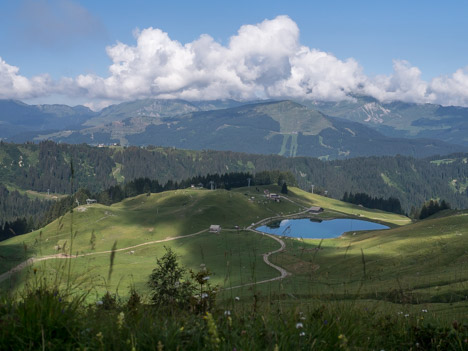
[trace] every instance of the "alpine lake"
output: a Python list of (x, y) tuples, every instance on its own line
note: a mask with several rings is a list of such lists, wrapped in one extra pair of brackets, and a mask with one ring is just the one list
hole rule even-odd
[(313, 239), (326, 239), (339, 237), (347, 232), (351, 232), (389, 229), (389, 227), (378, 223), (363, 220), (351, 219), (340, 219), (322, 220), (306, 218), (300, 219), (286, 219), (270, 223), (256, 228), (256, 230), (269, 234), (280, 236), (285, 236), (294, 238)]

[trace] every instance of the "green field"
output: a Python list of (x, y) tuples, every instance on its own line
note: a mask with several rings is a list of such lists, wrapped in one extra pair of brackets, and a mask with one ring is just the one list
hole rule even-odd
[[(162, 255), (164, 245), (172, 247), (180, 256), (182, 263), (196, 270), (202, 262), (215, 272), (213, 282), (223, 286), (234, 285), (274, 277), (277, 271), (263, 264), (261, 253), (276, 249), (279, 245), (273, 240), (254, 233), (234, 230), (235, 226), (245, 227), (266, 217), (297, 212), (302, 209), (299, 205), (286, 201), (279, 203), (268, 201), (259, 193), (246, 196), (243, 192), (213, 191), (188, 189), (135, 197), (111, 206), (96, 205), (82, 206), (39, 231), (16, 237), (0, 243), (1, 274), (31, 257), (41, 257), (63, 253), (81, 256), (70, 260), (54, 259), (35, 263), (34, 267), (49, 274), (63, 271), (57, 267), (68, 261), (72, 262), (73, 281), (83, 281), (84, 286), (95, 286), (97, 282), (104, 289), (114, 289), (118, 286), (125, 292), (131, 284), (143, 288), (148, 276), (155, 265), (156, 258)], [(106, 288), (102, 283), (109, 269), (109, 252), (116, 241), (118, 250), (111, 281)], [(2, 282), (6, 286), (22, 282), (31, 268), (16, 274), (8, 281)], [(201, 231), (208, 229), (211, 224), (221, 224), (223, 229), (221, 235)], [(162, 243), (151, 243), (174, 237), (189, 235), (195, 233), (200, 234)], [(91, 242), (93, 232), (95, 237), (94, 248)], [(73, 243), (69, 233), (73, 232)]]
[[(0, 243), (0, 275), (31, 257), (38, 258), (62, 253), (79, 257), (70, 259), (56, 258), (41, 261), (13, 274), (0, 284), (5, 289), (19, 289), (29, 280), (43, 277), (60, 280), (63, 285), (70, 281), (78, 289), (91, 291), (100, 297), (106, 290), (116, 291), (124, 297), (132, 286), (143, 293), (147, 293), (146, 282), (158, 258), (164, 253), (164, 246), (171, 247), (179, 255), (181, 263), (196, 272), (203, 263), (212, 271), (211, 282), (225, 288), (241, 285), (245, 286), (221, 292), (221, 297), (250, 295), (254, 293), (264, 297), (281, 296), (292, 301), (307, 301), (334, 300), (376, 304), (376, 308), (416, 310), (426, 308), (448, 316), (467, 312), (468, 278), (468, 212), (453, 212), (415, 223), (403, 216), (364, 208), (290, 187), (288, 196), (279, 203), (264, 198), (263, 191), (266, 187), (273, 192), (280, 192), (278, 186), (213, 191), (190, 189), (138, 196), (110, 206), (96, 205), (82, 206), (39, 231), (19, 236)], [(280, 218), (301, 212), (313, 205), (322, 206), (326, 210), (318, 216), (322, 219), (344, 217), (367, 219), (387, 224), (391, 229), (383, 231), (349, 233), (337, 239), (317, 240), (284, 239), (287, 249), (270, 257), (271, 262), (287, 270), (291, 275), (284, 279), (257, 285), (251, 283), (278, 277), (280, 273), (263, 262), (262, 254), (280, 249), (279, 243), (271, 238), (242, 229), (265, 218)], [(109, 279), (110, 251), (115, 242), (117, 247), (111, 278)], [(220, 224), (223, 229), (220, 234), (208, 233), (210, 224)]]

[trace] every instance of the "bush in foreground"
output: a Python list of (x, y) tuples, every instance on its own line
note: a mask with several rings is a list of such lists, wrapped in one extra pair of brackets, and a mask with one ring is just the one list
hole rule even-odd
[(468, 325), (458, 322), (447, 325), (426, 322), (423, 311), (420, 315), (391, 314), (379, 313), (356, 305), (337, 302), (288, 305), (283, 302), (261, 299), (253, 304), (237, 299), (220, 303), (209, 312), (197, 313), (182, 309), (144, 304), (134, 290), (128, 300), (105, 305), (101, 300), (89, 305), (80, 297), (65, 296), (56, 291), (41, 288), (30, 292), (19, 300), (3, 297), (0, 304), (0, 350), (7, 350), (203, 350), (371, 350), (459, 350), (468, 349)]

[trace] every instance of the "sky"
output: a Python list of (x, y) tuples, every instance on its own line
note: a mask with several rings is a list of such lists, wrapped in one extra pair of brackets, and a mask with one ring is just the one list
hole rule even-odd
[(0, 99), (20, 99), (28, 103), (65, 103), (71, 105), (83, 104), (94, 109), (99, 109), (113, 103), (144, 98), (181, 98), (189, 100), (232, 99), (242, 100), (287, 97), (334, 101), (350, 99), (357, 94), (370, 95), (384, 102), (398, 100), (410, 102), (468, 106), (468, 2), (464, 0), (431, 1), (359, 1), (311, 1), (239, 0), (234, 2), (212, 1), (179, 1), (135, 0), (131, 1), (83, 0), (6, 0), (0, 2)]

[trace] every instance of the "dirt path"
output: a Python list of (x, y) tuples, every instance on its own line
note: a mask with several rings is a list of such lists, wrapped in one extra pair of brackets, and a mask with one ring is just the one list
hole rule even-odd
[[(112, 252), (111, 250), (96, 252), (74, 255), (68, 255), (63, 253), (38, 257), (34, 257), (27, 260), (23, 262), (6, 272), (0, 275), (0, 283), (9, 278), (13, 274), (19, 271), (36, 262), (44, 261), (52, 259), (68, 259), (96, 255), (104, 254), (108, 254)], [(208, 231), (208, 229), (204, 229), (204, 230), (194, 233), (188, 235), (173, 237), (169, 237), (164, 239), (147, 242), (115, 250), (115, 252), (127, 251), (136, 248), (144, 246), (176, 240), (195, 236), (203, 233)]]
[[(274, 254), (284, 251), (286, 247), (285, 242), (276, 236), (261, 232), (256, 230), (255, 227), (272, 220), (287, 217), (300, 215), (308, 212), (307, 208), (306, 210), (292, 214), (286, 215), (278, 215), (266, 218), (254, 223), (245, 229), (261, 235), (267, 236), (278, 242), (280, 244), (280, 248), (274, 251), (268, 252), (263, 254), (263, 261), (269, 266), (277, 270), (280, 274), (280, 276), (256, 282), (249, 283), (227, 288), (225, 290), (270, 282), (284, 279), (291, 274), (281, 267), (274, 264), (269, 261), (269, 257)], [(38, 262), (53, 259), (63, 259), (83, 257), (104, 254), (110, 254), (113, 250), (109, 250), (105, 251), (95, 252), (75, 255), (68, 255), (63, 253), (39, 257), (33, 257), (23, 262), (6, 272), (0, 275), (0, 283), (9, 278), (15, 273), (20, 271), (28, 266)], [(115, 252), (128, 251), (139, 247), (171, 241), (195, 236), (208, 231), (207, 229), (198, 232), (186, 235), (174, 237), (169, 237), (165, 239), (157, 240), (143, 243), (115, 250)]]
[(249, 227), (248, 230), (263, 235), (267, 236), (275, 240), (280, 243), (281, 247), (274, 251), (268, 252), (263, 254), (263, 259), (266, 264), (280, 272), (280, 276), (260, 281), (249, 283), (239, 285), (231, 287), (225, 288), (222, 290), (229, 290), (238, 288), (243, 287), (255, 285), (281, 280), (292, 274), (288, 272), (283, 268), (274, 264), (269, 261), (269, 257), (273, 254), (281, 252), (285, 250), (286, 244), (279, 238), (275, 236), (258, 231)]

